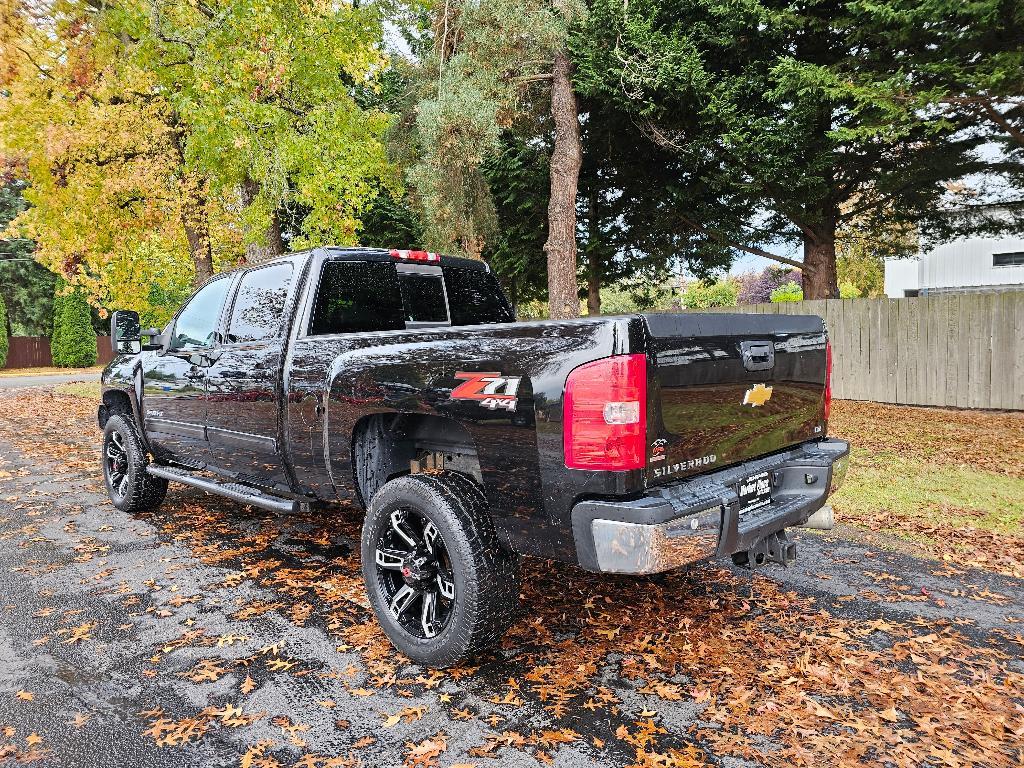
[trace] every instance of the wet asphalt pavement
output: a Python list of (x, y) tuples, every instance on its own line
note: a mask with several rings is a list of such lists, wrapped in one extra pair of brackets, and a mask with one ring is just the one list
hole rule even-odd
[(0, 376), (0, 390), (53, 385), (76, 382), (91, 382), (100, 380), (100, 373), (75, 374), (57, 374), (14, 376)]
[[(671, 690), (651, 694), (650, 676), (632, 677), (633, 658), (664, 667), (618, 633), (633, 609), (663, 615), (662, 602), (691, 601), (705, 612), (730, 608), (743, 617), (727, 634), (755, 630), (769, 634), (791, 618), (784, 606), (799, 603), (807, 635), (856, 647), (871, 663), (874, 646), (896, 670), (906, 661), (894, 636), (952, 632), (985, 659), (955, 675), (990, 675), (986, 690), (1022, 707), (1024, 581), (870, 548), (838, 536), (798, 532), (796, 567), (764, 570), (755, 582), (720, 565), (696, 567), (686, 575), (642, 580), (606, 579), (565, 567), (526, 563), (527, 600), (514, 637), (476, 666), (440, 676), (397, 660), (372, 626), (358, 582), (358, 515), (350, 508), (322, 511), (339, 519), (325, 530), (316, 519), (282, 519), (175, 485), (158, 512), (130, 517), (107, 502), (99, 472), (82, 453), (100, 434), (69, 423), (66, 457), (57, 446), (35, 453), (31, 436), (12, 434), (9, 422), (0, 435), (0, 760), (67, 766), (297, 766), (502, 765), (609, 766), (714, 764), (733, 767), (792, 762), (788, 736), (747, 734), (721, 714), (733, 705), (708, 699), (698, 675), (662, 668)], [(589, 629), (571, 613), (594, 607), (611, 617), (594, 631), (607, 635), (605, 658), (580, 657), (574, 647)], [(1022, 753), (1004, 733), (988, 765), (1014, 765)], [(687, 614), (673, 605), (672, 626), (651, 626), (650, 637), (672, 643)], [(831, 764), (827, 721), (808, 764)], [(711, 635), (694, 643), (696, 654), (731, 671), (740, 664), (713, 658)], [(721, 753), (730, 728), (758, 751)], [(542, 596), (562, 582), (569, 595), (552, 610)], [(850, 640), (851, 629), (874, 624), (880, 631)], [(857, 760), (887, 762), (883, 751), (874, 748)], [(567, 660), (564, 670), (548, 670), (551, 658)], [(572, 696), (558, 694), (563, 672)], [(647, 726), (656, 742), (637, 736)]]

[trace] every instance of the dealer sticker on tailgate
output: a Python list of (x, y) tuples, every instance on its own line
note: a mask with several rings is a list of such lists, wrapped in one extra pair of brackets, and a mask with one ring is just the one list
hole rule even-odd
[(769, 473), (765, 471), (754, 475), (742, 481), (739, 485), (738, 492), (740, 504), (740, 515), (748, 513), (771, 503), (771, 482)]

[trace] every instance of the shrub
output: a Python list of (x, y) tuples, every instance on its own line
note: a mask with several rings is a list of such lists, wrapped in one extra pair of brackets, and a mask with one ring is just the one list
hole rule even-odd
[(787, 267), (768, 266), (760, 273), (746, 273), (738, 277), (739, 290), (738, 295), (738, 301), (742, 304), (764, 303), (770, 301), (773, 291), (789, 283), (794, 283), (799, 286), (802, 282), (802, 271)]
[(773, 290), (770, 296), (771, 303), (792, 302), (803, 301), (803, 294), (801, 286), (795, 282), (791, 281)]
[(737, 302), (737, 286), (735, 282), (730, 280), (723, 280), (707, 286), (703, 281), (696, 281), (687, 285), (682, 298), (683, 306), (689, 309), (705, 309), (713, 307), (726, 307), (735, 306)]
[(844, 299), (859, 298), (861, 295), (861, 291), (851, 282), (843, 282), (839, 284), (840, 294), (840, 298)]
[(7, 326), (8, 328), (6, 307), (2, 297), (0, 297), (0, 368), (3, 368), (6, 364), (9, 348), (9, 342), (7, 334)]
[(91, 310), (83, 294), (77, 289), (67, 293), (66, 282), (59, 280), (55, 291), (54, 310), (54, 326), (51, 338), (51, 354), (54, 367), (86, 367), (94, 365), (97, 359), (96, 335), (91, 322)]

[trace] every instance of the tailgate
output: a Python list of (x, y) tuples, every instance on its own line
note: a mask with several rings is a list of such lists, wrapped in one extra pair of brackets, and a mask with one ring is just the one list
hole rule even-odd
[(826, 368), (826, 336), (822, 318), (813, 315), (695, 314), (643, 315), (648, 335), (649, 384), (651, 391), (648, 414), (650, 441), (647, 468), (648, 483), (658, 484), (734, 464), (784, 449), (797, 443), (824, 436), (824, 384)]

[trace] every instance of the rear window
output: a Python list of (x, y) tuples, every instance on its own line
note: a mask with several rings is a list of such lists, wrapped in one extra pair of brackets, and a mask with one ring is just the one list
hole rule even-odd
[(404, 329), (403, 302), (394, 264), (385, 262), (328, 261), (324, 264), (314, 304), (309, 334), (316, 335)]
[(444, 267), (444, 272), (452, 325), (467, 325), (512, 322), (515, 318), (493, 273), (479, 269), (473, 269), (457, 267)]
[(448, 323), (448, 314), (441, 274), (426, 274), (414, 272), (400, 272), (399, 277), (404, 305), (404, 318), (406, 322)]

